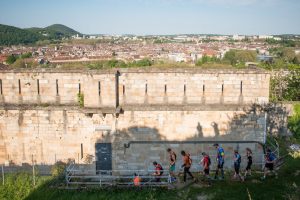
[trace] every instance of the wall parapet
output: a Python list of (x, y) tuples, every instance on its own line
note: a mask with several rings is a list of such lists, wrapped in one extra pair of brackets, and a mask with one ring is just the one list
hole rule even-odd
[(78, 105), (78, 94), (84, 94), (84, 106), (97, 108), (139, 105), (166, 105), (170, 106), (175, 105), (212, 105), (247, 105), (255, 103), (260, 104), (268, 103), (269, 99), (269, 84), (270, 74), (264, 71), (258, 70), (214, 70), (192, 69), (138, 69), (102, 70), (98, 71), (86, 70), (73, 70), (69, 71), (57, 70), (5, 70), (0, 72), (0, 104), (24, 104), (41, 105), (45, 104), (62, 105)]

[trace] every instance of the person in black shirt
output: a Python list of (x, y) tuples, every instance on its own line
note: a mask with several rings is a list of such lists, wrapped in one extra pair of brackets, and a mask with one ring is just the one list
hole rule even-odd
[(247, 161), (248, 159), (246, 169), (244, 177), (244, 180), (247, 176), (248, 175), (252, 176), (251, 175), (252, 158), (252, 150), (250, 148), (246, 148), (246, 151)]

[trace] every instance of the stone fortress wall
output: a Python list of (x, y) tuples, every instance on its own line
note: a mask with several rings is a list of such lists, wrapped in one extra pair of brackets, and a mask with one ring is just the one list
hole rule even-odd
[[(95, 143), (112, 143), (111, 164), (113, 169), (144, 169), (150, 167), (153, 159), (167, 165), (166, 147), (171, 147), (178, 153), (183, 149), (189, 151), (195, 160), (199, 159), (200, 152), (205, 151), (215, 155), (215, 149), (210, 145), (215, 141), (233, 141), (231, 144), (223, 144), (227, 153), (227, 167), (231, 162), (233, 149), (239, 148), (243, 154), (245, 147), (251, 147), (256, 153), (256, 161), (260, 163), (262, 150), (261, 146), (255, 143), (239, 144), (234, 141), (252, 141), (263, 142), (266, 128), (266, 113), (253, 104), (262, 105), (268, 103), (270, 75), (264, 71), (248, 70), (228, 70), (174, 69), (170, 70), (154, 69), (122, 69), (103, 71), (80, 71), (44, 70), (1, 71), (0, 76), (0, 163), (12, 163), (19, 165), (35, 162), (51, 165), (58, 160), (71, 158), (82, 163), (86, 163), (86, 156), (95, 156)], [(84, 94), (84, 105), (78, 106), (78, 93)], [(201, 143), (201, 141), (212, 141), (212, 143)], [(91, 161), (98, 161), (97, 155)]]

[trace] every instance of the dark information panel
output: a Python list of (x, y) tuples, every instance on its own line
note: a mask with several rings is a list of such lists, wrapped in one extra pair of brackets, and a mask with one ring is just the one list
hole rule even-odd
[(111, 143), (97, 143), (95, 144), (96, 156), (96, 170), (112, 170), (112, 148)]

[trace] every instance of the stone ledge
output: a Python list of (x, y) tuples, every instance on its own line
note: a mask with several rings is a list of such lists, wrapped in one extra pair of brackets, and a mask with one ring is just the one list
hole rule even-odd
[(29, 69), (7, 69), (1, 70), (1, 73), (80, 73), (88, 75), (99, 74), (115, 74), (118, 70), (121, 74), (124, 73), (189, 73), (196, 74), (194, 73), (205, 74), (269, 74), (271, 73), (267, 71), (262, 69), (203, 69), (195, 67), (185, 68), (166, 68), (144, 67), (142, 68), (122, 68), (94, 70), (84, 69), (61, 69), (53, 68), (47, 69), (43, 68)]
[(127, 111), (248, 111), (253, 108), (254, 104), (240, 104), (242, 105), (234, 104), (190, 104), (186, 105), (170, 104), (132, 104), (122, 105), (117, 108), (113, 107), (81, 107), (75, 104), (63, 104), (59, 105), (51, 104), (5, 104), (0, 106), (0, 110), (57, 110), (55, 111), (64, 110), (76, 110), (86, 114), (116, 114), (122, 114)]
[(240, 111), (247, 110), (253, 105), (247, 105), (227, 104), (211, 104), (207, 105), (203, 104), (199, 104), (179, 105), (174, 105), (170, 104), (166, 105), (160, 104), (162, 105), (151, 105), (135, 104), (131, 105), (127, 104), (128, 105), (121, 105), (123, 111), (174, 111)]

